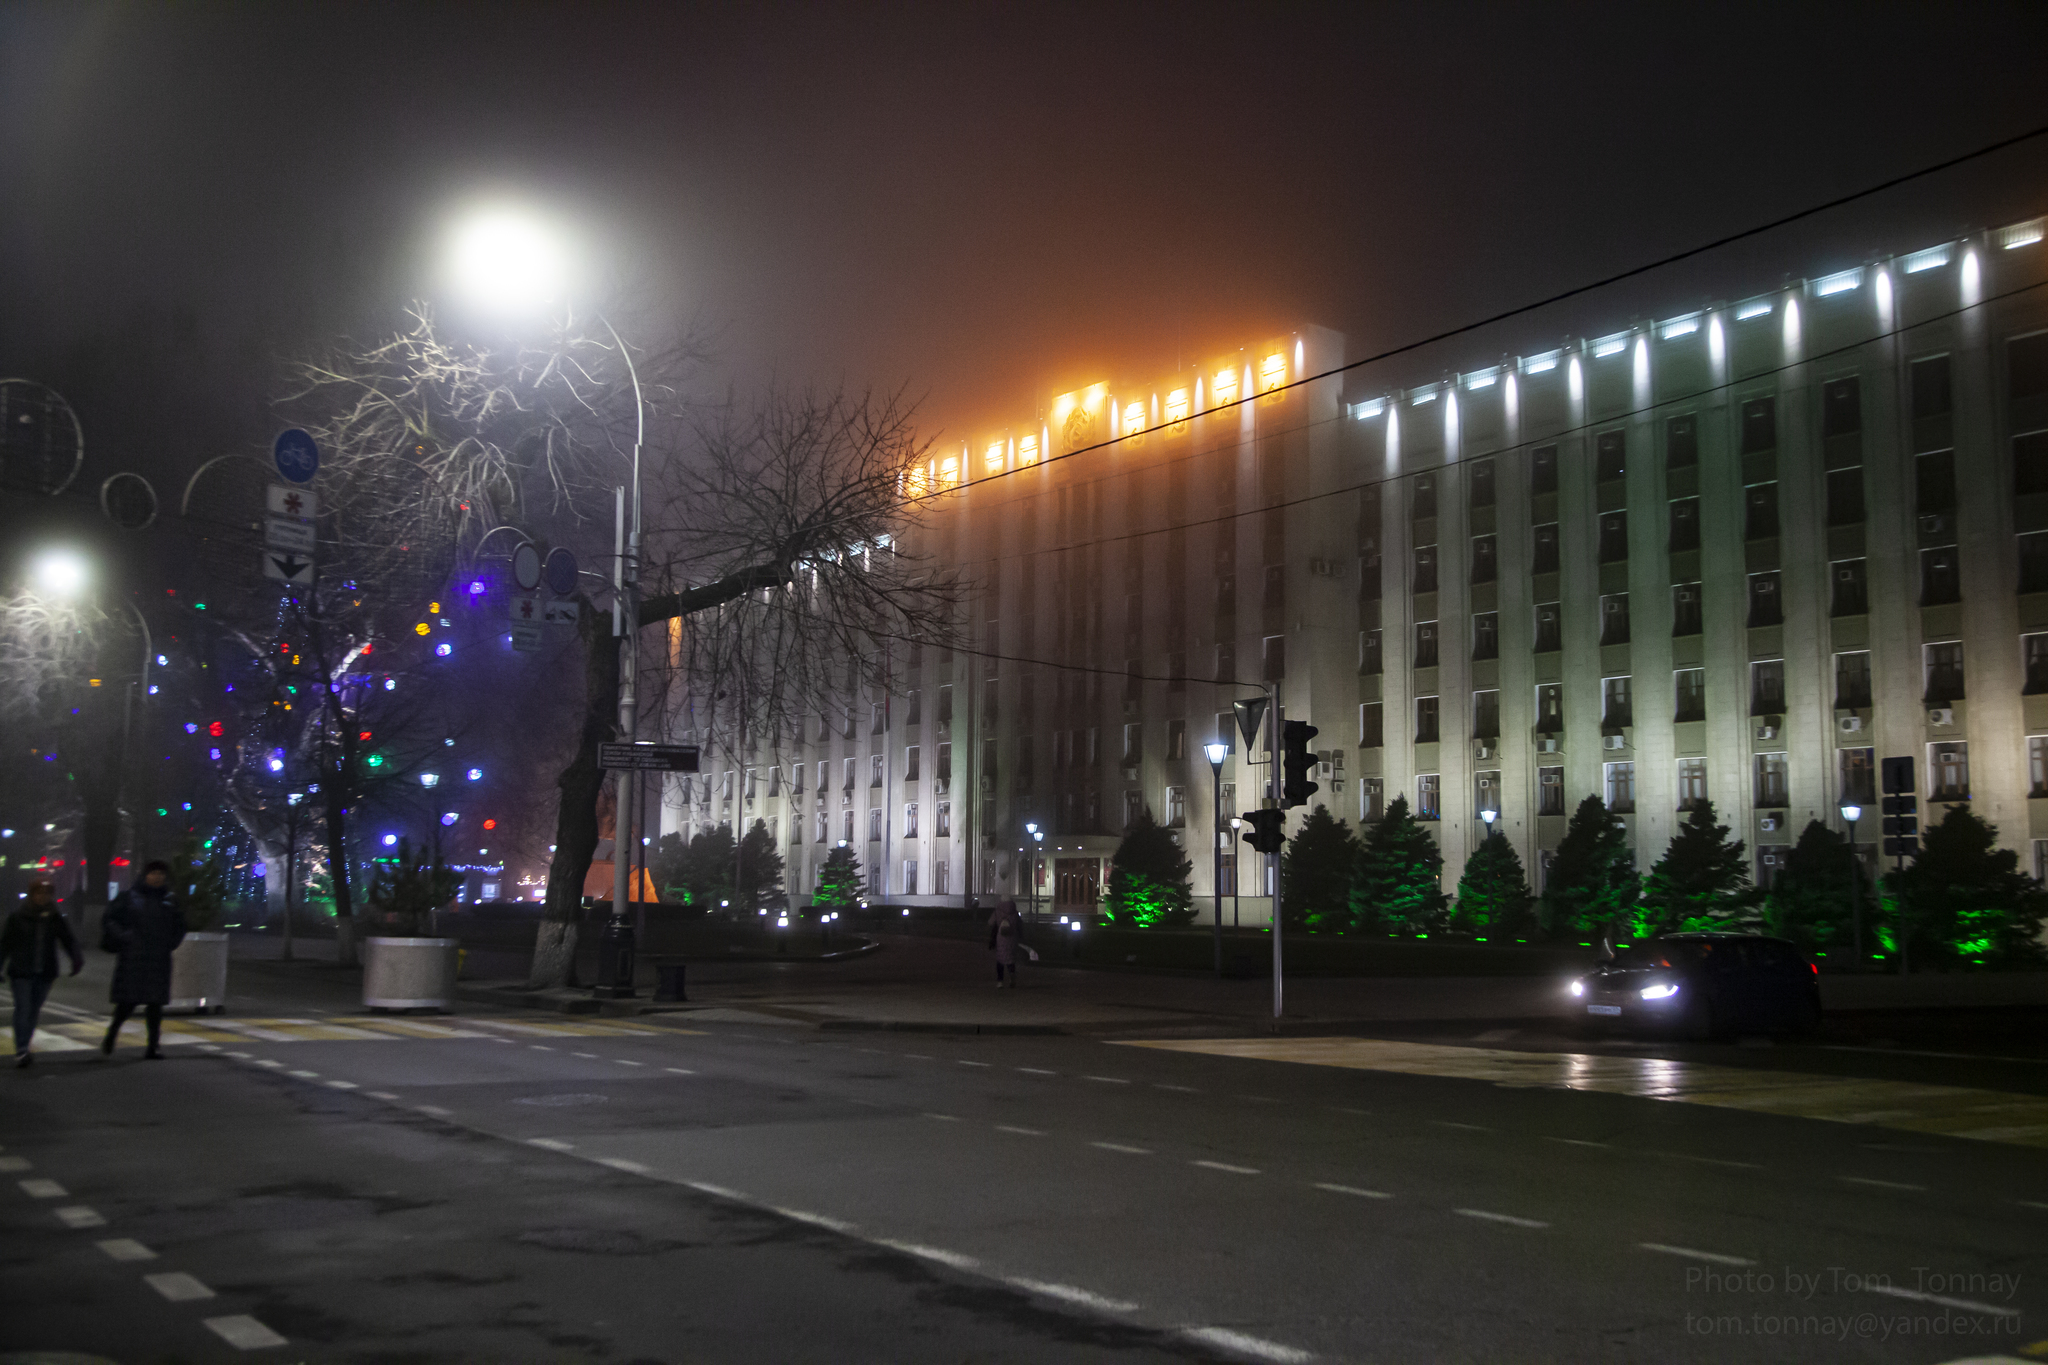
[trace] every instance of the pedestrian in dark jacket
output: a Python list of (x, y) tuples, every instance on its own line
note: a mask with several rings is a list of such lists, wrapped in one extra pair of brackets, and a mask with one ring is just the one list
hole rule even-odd
[(161, 1059), (159, 1045), (163, 1006), (170, 1000), (172, 953), (187, 932), (183, 912), (169, 889), (169, 864), (159, 860), (148, 863), (141, 878), (121, 900), (108, 908), (103, 924), (103, 946), (119, 955), (109, 995), (115, 1009), (100, 1050), (111, 1055), (121, 1027), (140, 1005), (144, 1008), (147, 1031), (146, 1059)]
[(989, 947), (995, 954), (996, 984), (999, 989), (1007, 985), (1014, 989), (1017, 984), (1016, 960), (1022, 924), (1017, 905), (1013, 899), (1003, 898), (989, 920)]
[(30, 1048), (41, 1008), (58, 973), (59, 948), (69, 957), (73, 976), (82, 969), (83, 957), (70, 927), (59, 910), (51, 881), (38, 879), (30, 884), (26, 904), (12, 912), (0, 928), (0, 964), (9, 980), (13, 998), (13, 1034), (17, 1068), (29, 1066), (34, 1058)]

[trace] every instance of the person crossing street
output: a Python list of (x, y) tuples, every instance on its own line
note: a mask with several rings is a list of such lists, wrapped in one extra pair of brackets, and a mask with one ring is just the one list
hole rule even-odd
[(59, 948), (70, 958), (70, 973), (76, 975), (83, 967), (82, 955), (73, 932), (57, 906), (52, 882), (40, 878), (30, 884), (26, 903), (9, 915), (0, 930), (0, 967), (4, 967), (13, 995), (13, 1034), (17, 1068), (30, 1066), (33, 1060), (31, 1045), (43, 1003), (58, 972)]
[(103, 948), (118, 954), (109, 996), (115, 1010), (99, 1050), (105, 1055), (113, 1053), (121, 1027), (140, 1005), (144, 1010), (147, 1032), (146, 1059), (162, 1060), (159, 1044), (163, 1009), (171, 997), (172, 954), (187, 932), (184, 914), (169, 886), (169, 864), (157, 859), (147, 864), (140, 879), (123, 898), (108, 908), (103, 924)]

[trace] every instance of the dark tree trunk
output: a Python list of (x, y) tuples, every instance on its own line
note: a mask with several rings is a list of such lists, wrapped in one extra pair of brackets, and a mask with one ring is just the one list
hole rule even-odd
[[(324, 774), (321, 784), (328, 849), (328, 862), (336, 924), (338, 966), (352, 967), (358, 964), (348, 840), (349, 797), (354, 785), (358, 745), (338, 691), (330, 685), (321, 692), (326, 723), (335, 738), (328, 752), (335, 759), (331, 769)], [(301, 610), (301, 623), (307, 628), (313, 657), (322, 679), (331, 679), (335, 670), (325, 645), (319, 614)]]

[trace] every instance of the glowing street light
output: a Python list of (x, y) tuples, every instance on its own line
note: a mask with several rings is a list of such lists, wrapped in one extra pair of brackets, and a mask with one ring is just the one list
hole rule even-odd
[(527, 312), (557, 300), (563, 293), (567, 280), (567, 256), (559, 236), (537, 217), (508, 207), (483, 210), (461, 221), (453, 232), (450, 255), (458, 286), (471, 297), (508, 312)]
[(69, 597), (83, 589), (90, 575), (86, 560), (74, 551), (59, 548), (47, 551), (37, 558), (33, 567), (33, 578), (41, 590), (53, 596)]

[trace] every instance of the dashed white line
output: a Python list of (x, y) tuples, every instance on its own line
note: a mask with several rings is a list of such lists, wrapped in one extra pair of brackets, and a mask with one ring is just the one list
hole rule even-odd
[(1197, 1342), (1282, 1365), (1301, 1365), (1314, 1359), (1309, 1352), (1222, 1327), (1196, 1327), (1183, 1329), (1181, 1335)]
[(1014, 1069), (1022, 1073), (1043, 1076), (1057, 1076), (1057, 1072), (1049, 1069), (1019, 1066)]
[(958, 1065), (980, 1068), (987, 1068), (993, 1065), (987, 1062), (958, 1059)]
[(1096, 1141), (1089, 1144), (1097, 1148), (1126, 1154), (1145, 1155), (1153, 1154), (1150, 1149), (1129, 1145), (1103, 1141)]
[(209, 1053), (219, 1053), (223, 1050), (217, 1045), (208, 1043), (202, 1043), (197, 1045), (197, 1050)]
[(1091, 1075), (1083, 1075), (1081, 1079), (1094, 1082), (1116, 1084), (1130, 1084), (1129, 1080), (1125, 1078)]
[(994, 1126), (996, 1131), (1019, 1135), (1038, 1137), (1047, 1135), (1044, 1131), (1025, 1127), (999, 1124)]
[(598, 1054), (594, 1054), (582, 1052), (573, 1052), (572, 1056), (583, 1059), (589, 1059), (596, 1060), (601, 1059)]
[(156, 1253), (137, 1240), (126, 1238), (100, 1240), (95, 1245), (111, 1259), (122, 1262), (156, 1260)]
[(345, 1080), (332, 1079), (325, 1082), (328, 1087), (340, 1090), (354, 1090), (359, 1088), (357, 1083)]
[(1969, 1312), (1980, 1313), (2003, 1318), (2016, 1318), (2021, 1310), (2013, 1305), (1995, 1305), (1939, 1295), (1871, 1282), (1867, 1278), (1863, 1285), (1869, 1291), (1903, 1299), (1934, 1304)]
[(1201, 1093), (1196, 1087), (1175, 1084), (1161, 1083), (1153, 1083), (1153, 1088), (1180, 1093)]
[(1642, 1242), (1638, 1244), (1642, 1249), (1668, 1255), (1728, 1266), (1752, 1266), (1758, 1263), (1754, 1259), (1653, 1242)]
[(371, 1097), (386, 1101), (398, 1101), (401, 1097), (391, 1092), (381, 1091), (366, 1091), (365, 1094)]
[(1369, 1116), (1371, 1111), (1358, 1108), (1339, 1106), (1330, 1106), (1332, 1111), (1356, 1116)]
[(1567, 1145), (1604, 1150), (1609, 1148), (1610, 1144), (1594, 1141), (1545, 1135), (1545, 1140)]
[(1922, 1185), (1899, 1182), (1875, 1178), (1852, 1176), (1838, 1176), (1842, 1182), (1889, 1190), (1912, 1192), (1925, 1192), (1927, 1187)]
[(810, 1212), (779, 1207), (774, 1207), (772, 1211), (782, 1216), (801, 1222), (821, 1227), (839, 1234), (851, 1234), (857, 1232), (857, 1225), (846, 1221)]
[(926, 1112), (922, 1116), (929, 1119), (940, 1121), (953, 1122), (957, 1122), (961, 1121), (958, 1116), (933, 1112)]
[(56, 1215), (68, 1228), (81, 1229), (105, 1226), (107, 1221), (105, 1217), (89, 1206), (67, 1206), (55, 1210)]
[(642, 1163), (623, 1158), (609, 1157), (596, 1158), (598, 1163), (611, 1168), (638, 1175), (650, 1175), (653, 1169)]
[(288, 1344), (286, 1339), (251, 1315), (228, 1315), (203, 1319), (203, 1324), (229, 1344), (241, 1350), (261, 1349)]
[(1384, 1200), (1394, 1198), (1390, 1193), (1333, 1183), (1317, 1182), (1313, 1187), (1324, 1191), (1366, 1198)]
[(529, 1049), (534, 1050), (547, 1051), (551, 1052), (557, 1050), (550, 1046), (535, 1044), (529, 1044)]
[(189, 1273), (181, 1272), (165, 1272), (143, 1276), (144, 1281), (167, 1301), (181, 1302), (205, 1299), (216, 1297), (214, 1291)]
[(1246, 1175), (1257, 1175), (1261, 1173), (1260, 1169), (1209, 1160), (1192, 1160), (1189, 1164), (1203, 1168), (1222, 1172)]
[(1729, 1159), (1700, 1156), (1685, 1153), (1665, 1152), (1654, 1152), (1650, 1155), (1736, 1169), (1757, 1170), (1762, 1169), (1761, 1164)]
[(535, 1138), (526, 1140), (530, 1145), (557, 1152), (568, 1152), (573, 1150), (573, 1144), (562, 1140), (547, 1138)]
[(1429, 1124), (1465, 1131), (1490, 1132), (1495, 1130), (1485, 1126), (1461, 1122), (1436, 1119), (1428, 1120)]
[(929, 1054), (902, 1054), (905, 1058), (915, 1060), (934, 1060), (933, 1056)]
[(252, 1060), (253, 1055), (242, 1051), (229, 1051), (225, 1053), (228, 1057), (240, 1060)]
[(613, 1059), (617, 1064), (634, 1067), (644, 1067), (646, 1063), (638, 1061), (625, 1059)]
[(319, 1073), (308, 1070), (292, 1070), (285, 1073), (290, 1077), (298, 1079), (319, 1079)]
[(887, 1239), (877, 1239), (877, 1244), (919, 1258), (933, 1261), (962, 1271), (975, 1269), (981, 1264), (975, 1257), (921, 1244)]
[(1126, 1313), (1135, 1312), (1140, 1306), (1135, 1302), (1108, 1297), (1074, 1286), (1019, 1277), (1011, 1277), (1004, 1282), (1029, 1293), (1060, 1300), (1103, 1312)]
[(1526, 1228), (1545, 1228), (1549, 1226), (1547, 1222), (1494, 1212), (1467, 1208), (1459, 1208), (1453, 1211), (1462, 1216)]
[(688, 1180), (681, 1182), (688, 1187), (713, 1196), (738, 1201), (747, 1201), (747, 1195), (730, 1188), (706, 1182)]
[(697, 1074), (694, 1070), (677, 1067), (667, 1067), (663, 1069), (671, 1074), (688, 1075), (693, 1075)]
[(417, 1111), (438, 1118), (445, 1118), (452, 1117), (452, 1111), (442, 1107), (430, 1105), (419, 1105), (415, 1107)]
[(273, 1069), (282, 1069), (285, 1064), (274, 1059), (256, 1058), (255, 1064), (262, 1067)]
[(30, 1178), (18, 1182), (19, 1186), (29, 1197), (38, 1199), (66, 1197), (67, 1191), (57, 1181), (40, 1178)]
[(2048, 1211), (2048, 1202), (2024, 1200), (2016, 1201), (2020, 1206), (2044, 1211)]
[(18, 1172), (32, 1169), (32, 1164), (25, 1158), (17, 1156), (0, 1157), (0, 1172)]

